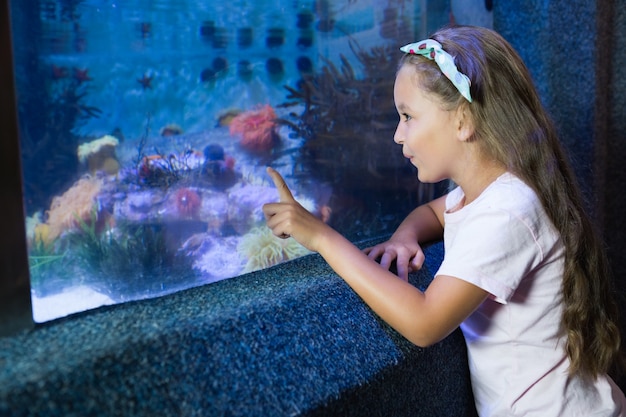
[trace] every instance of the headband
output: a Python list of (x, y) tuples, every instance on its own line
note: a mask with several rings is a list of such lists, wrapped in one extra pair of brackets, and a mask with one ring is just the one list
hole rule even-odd
[(399, 49), (408, 54), (421, 55), (436, 62), (442, 72), (454, 85), (461, 94), (471, 103), (472, 101), (470, 90), (471, 80), (464, 74), (459, 72), (458, 69), (454, 63), (454, 59), (450, 54), (443, 50), (442, 45), (438, 42), (432, 39), (427, 39), (419, 42), (406, 45)]

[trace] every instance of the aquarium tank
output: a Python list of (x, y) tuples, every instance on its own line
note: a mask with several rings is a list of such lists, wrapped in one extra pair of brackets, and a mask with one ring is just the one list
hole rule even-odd
[(393, 102), (393, 82), (401, 46), (451, 21), (449, 1), (373, 0), (210, 1), (206, 0), (9, 0), (10, 7), (29, 266), (34, 320), (42, 322), (105, 305), (155, 297), (264, 269), (310, 253), (292, 239), (277, 239), (265, 225), (261, 206), (278, 198), (264, 167), (274, 166), (284, 177), (301, 204), (354, 242), (390, 235), (411, 208), (443, 192), (444, 184), (419, 184), (416, 173), (392, 139), (398, 118)]

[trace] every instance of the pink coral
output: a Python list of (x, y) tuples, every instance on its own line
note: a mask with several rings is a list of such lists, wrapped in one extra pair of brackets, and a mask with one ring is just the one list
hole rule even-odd
[(175, 196), (175, 200), (176, 208), (179, 214), (185, 217), (195, 218), (199, 211), (201, 204), (201, 198), (196, 191), (192, 190), (188, 188), (181, 188), (176, 192)]
[(272, 149), (278, 139), (276, 131), (276, 115), (273, 108), (269, 105), (265, 105), (259, 109), (245, 112), (234, 117), (231, 121), (229, 131), (231, 135), (240, 134), (241, 138), (240, 143), (242, 147), (248, 150), (258, 152), (266, 152)]

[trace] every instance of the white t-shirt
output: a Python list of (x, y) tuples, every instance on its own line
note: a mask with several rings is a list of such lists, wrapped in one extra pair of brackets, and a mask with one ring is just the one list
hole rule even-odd
[(561, 294), (564, 249), (558, 234), (547, 217), (534, 191), (512, 174), (506, 173), (494, 181), (476, 200), (465, 206), (461, 205), (465, 196), (459, 186), (450, 192), (446, 201), (444, 240), (445, 256), (437, 275), (452, 276), (471, 283), (489, 292), (490, 296), (461, 326), (466, 340), (472, 384), (478, 413), (481, 417), (492, 416), (582, 417), (626, 415), (626, 401), (622, 392), (608, 376), (599, 377), (593, 384), (585, 384), (577, 378), (569, 378), (567, 371), (569, 361), (564, 349), (564, 340), (559, 330), (562, 309)]

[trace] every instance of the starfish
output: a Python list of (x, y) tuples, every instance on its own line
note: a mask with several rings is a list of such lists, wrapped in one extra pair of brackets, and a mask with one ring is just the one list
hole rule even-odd
[(148, 88), (151, 89), (152, 89), (152, 84), (151, 84), (154, 77), (153, 75), (144, 74), (141, 79), (137, 79), (137, 82), (139, 82), (144, 90)]
[(151, 23), (147, 22), (143, 22), (139, 24), (139, 29), (141, 34), (144, 39), (150, 36), (151, 34), (152, 27)]
[(65, 67), (60, 67), (53, 64), (52, 67), (52, 75), (53, 79), (57, 80), (62, 78), (66, 78), (68, 75), (68, 69)]
[(88, 69), (84, 69), (74, 68), (74, 73), (73, 77), (77, 80), (79, 84), (83, 82), (89, 81), (93, 79), (88, 75)]

